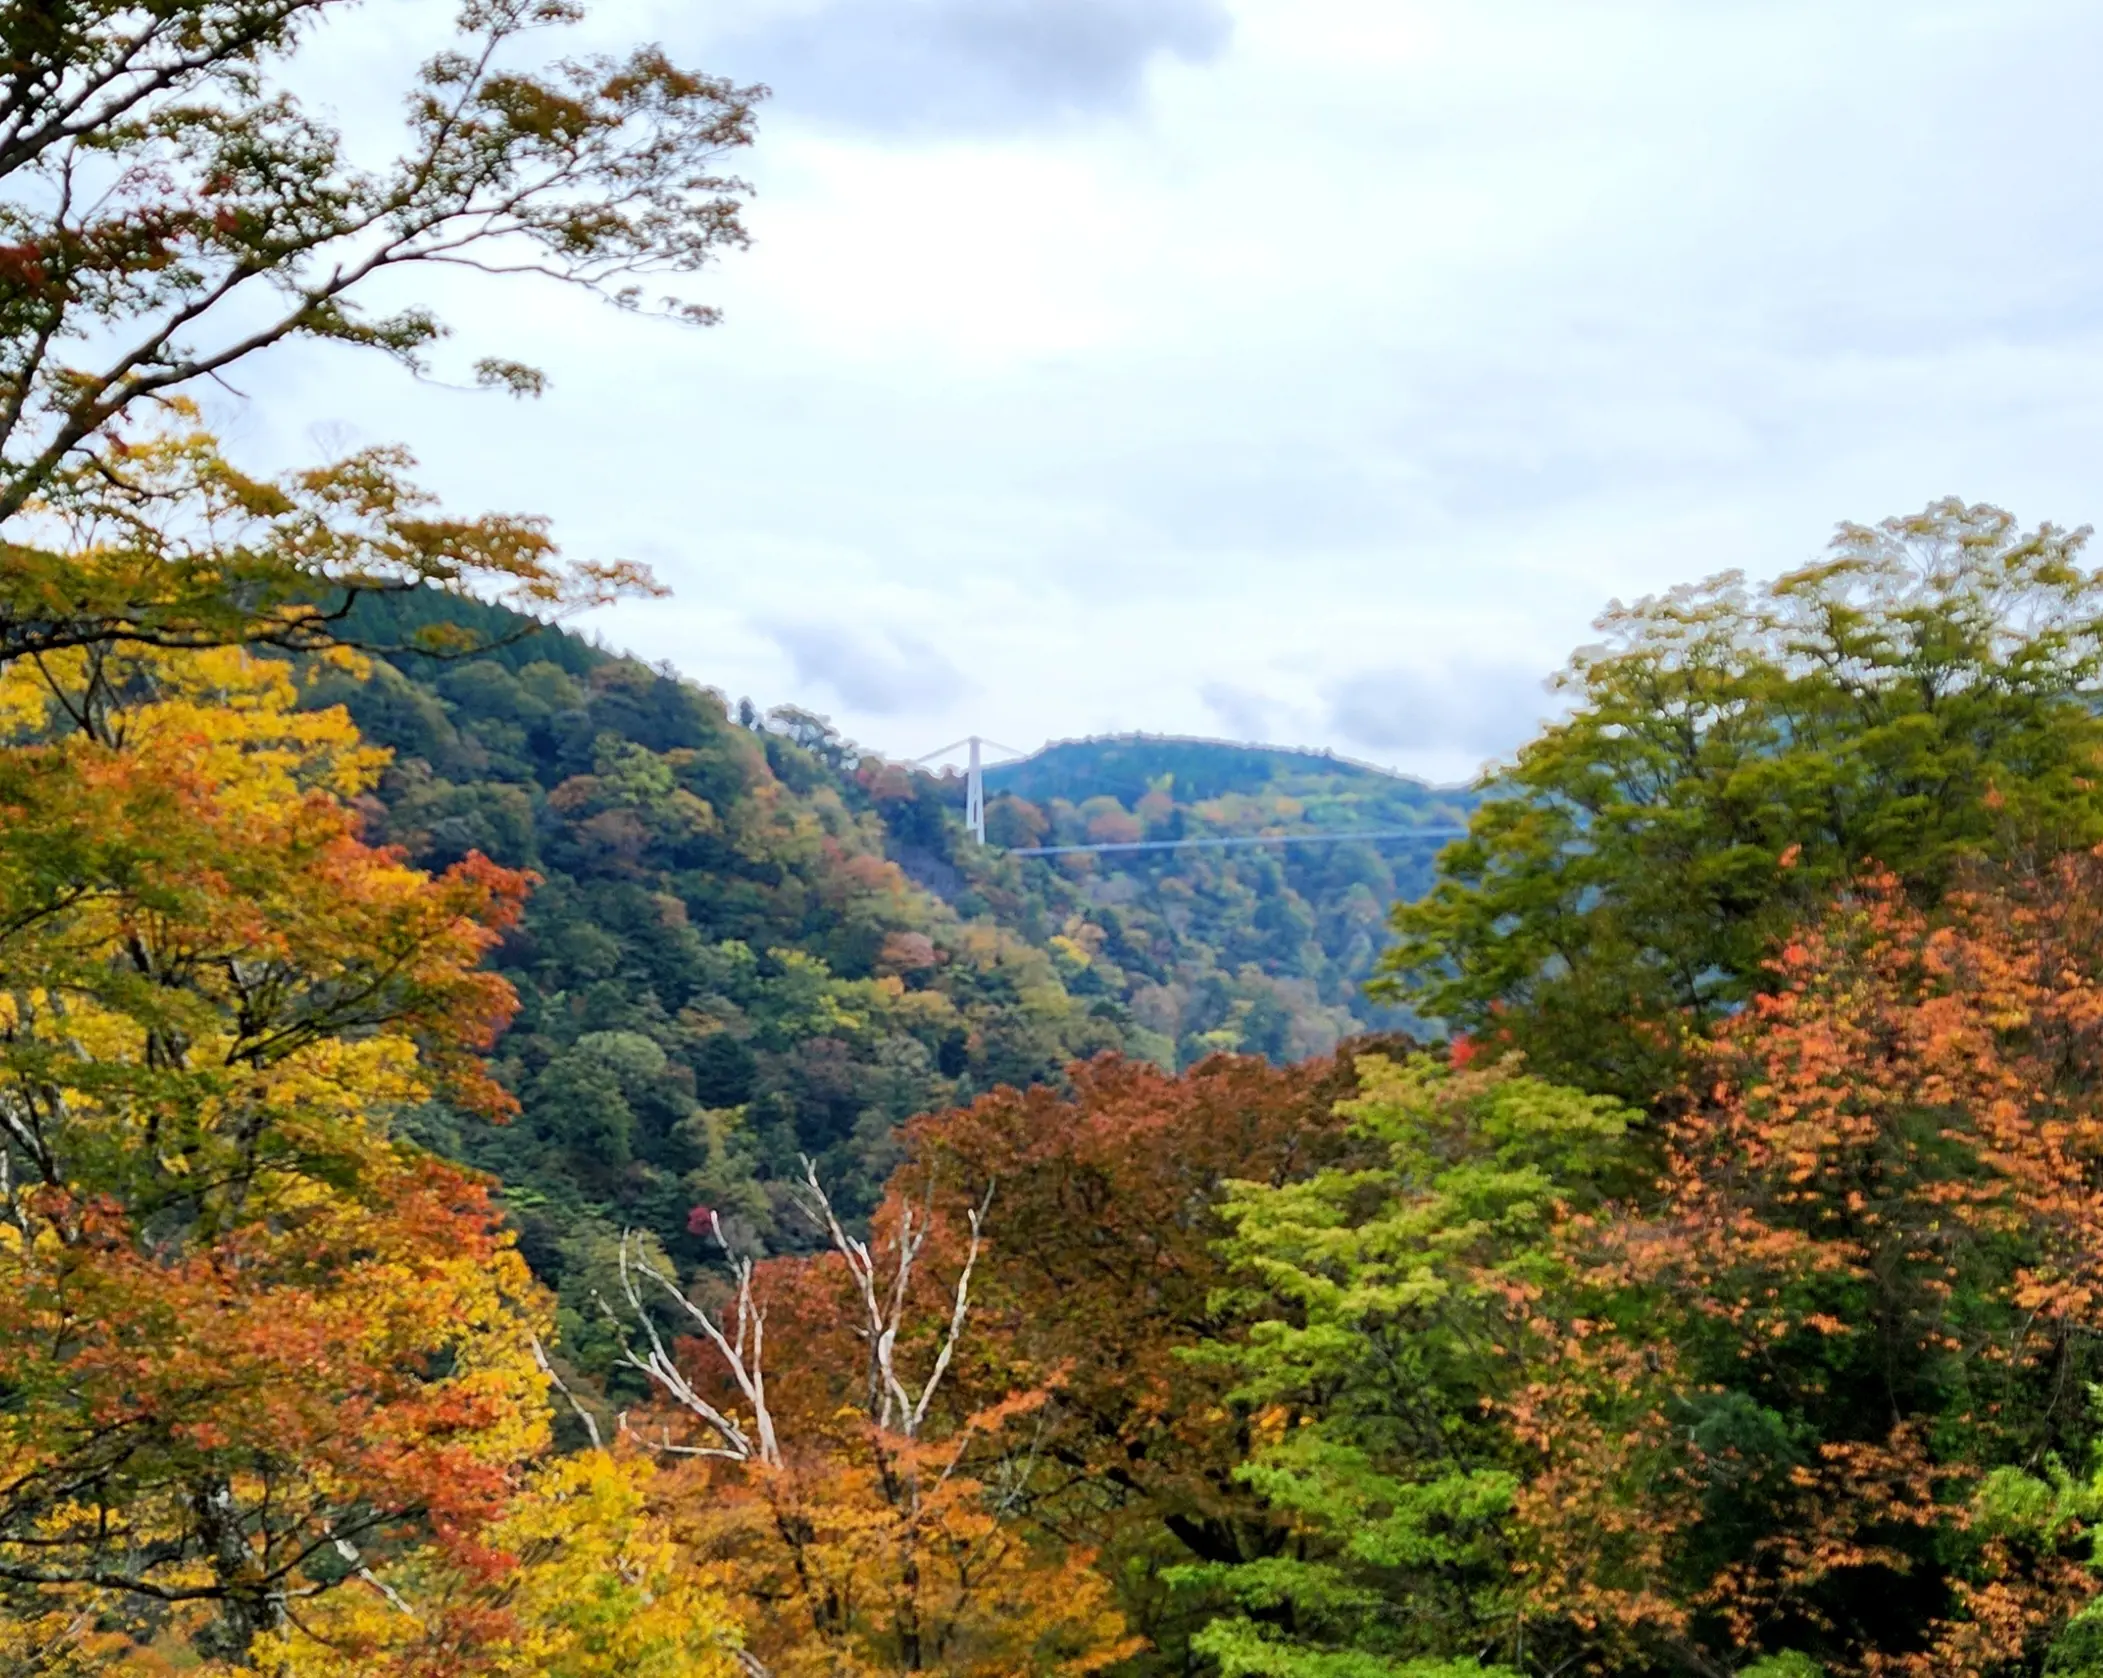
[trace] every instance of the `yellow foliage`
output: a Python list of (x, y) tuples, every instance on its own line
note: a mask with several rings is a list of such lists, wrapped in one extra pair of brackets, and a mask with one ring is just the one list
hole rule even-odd
[(128, 1639), (103, 1627), (94, 1609), (75, 1605), (42, 1613), (0, 1615), (0, 1672), (11, 1678), (87, 1678), (112, 1671), (125, 1651)]
[(1062, 933), (1053, 936), (1049, 941), (1050, 947), (1072, 971), (1078, 972), (1090, 966), (1092, 961), (1091, 953), (1082, 943)]
[(728, 1678), (737, 1671), (734, 1623), (714, 1576), (692, 1562), (649, 1504), (655, 1472), (645, 1458), (594, 1451), (546, 1464), (486, 1537), (511, 1563), (482, 1580), (418, 1553), (300, 1611), (295, 1624), (258, 1642), (251, 1669), (257, 1678), (411, 1678), (441, 1663), (459, 1678)]
[[(194, 773), (235, 808), (280, 807), (316, 790), (347, 798), (370, 789), (392, 754), (363, 742), (344, 708), (299, 710), (300, 676), (288, 660), (258, 657), (233, 647), (194, 651), (143, 648), (93, 659), (76, 648), (0, 669), (0, 739), (21, 744), (115, 700), (117, 729), (127, 750), (177, 747)], [(323, 662), (362, 675), (367, 661), (340, 649)]]

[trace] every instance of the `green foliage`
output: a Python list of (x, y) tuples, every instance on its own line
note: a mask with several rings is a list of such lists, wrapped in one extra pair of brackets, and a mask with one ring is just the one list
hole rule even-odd
[[(1314, 1651), (1247, 1621), (1216, 1622), (1200, 1634), (1193, 1644), (1198, 1653), (1215, 1662), (1223, 1678), (1507, 1678), (1509, 1667), (1486, 1667), (1471, 1659), (1389, 1659), (1353, 1650)], [(1371, 1605), (1357, 1604), (1359, 1611), (1367, 1611)]]
[(1469, 1032), (1494, 1030), (1548, 1072), (1639, 1099), (1664, 1081), (1684, 1034), (1742, 1002), (1783, 929), (1873, 858), (1930, 902), (1974, 859), (2103, 840), (2102, 726), (2095, 701), (2103, 675), (2103, 582), (2079, 562), (2086, 535), (2045, 525), (2025, 534), (1999, 510), (1943, 501), (1912, 517), (1841, 529), (1830, 558), (1756, 590), (1732, 573), (1606, 614), (1606, 645), (1579, 653), (1563, 680), (1576, 709), (1525, 747), (1473, 816), (1471, 836), (1440, 855), (1435, 889), (1394, 911), (1399, 942), (1384, 960), (1387, 993)]
[(2092, 1607), (2069, 1622), (2048, 1652), (2043, 1667), (2046, 1678), (2096, 1678), (2103, 1673), (2103, 1613)]
[[(608, 656), (596, 644), (519, 611), (471, 597), (427, 589), (364, 593), (348, 603), (339, 622), (342, 637), (361, 646), (386, 649), (398, 669), (435, 685), (450, 671), (467, 669), (469, 661), (456, 649), (469, 648), (473, 664), (493, 664), (513, 674), (550, 712), (568, 709), (582, 702), (583, 690), (575, 685)], [(555, 674), (528, 675), (529, 667), (553, 666)]]
[(1795, 1652), (1785, 1652), (1756, 1660), (1740, 1672), (1739, 1678), (1825, 1678), (1824, 1668), (1808, 1656)]
[(1237, 1397), (1254, 1409), (1259, 1443), (1240, 1476), (1289, 1519), (1300, 1540), (1296, 1553), (1180, 1570), (1183, 1583), (1220, 1592), (1233, 1606), (1197, 1642), (1225, 1671), (1311, 1678), (1326, 1674), (1459, 1675), (1493, 1648), (1522, 1664), (1526, 1642), (1505, 1532), (1521, 1461), (1491, 1411), (1516, 1378), (1515, 1349), (1528, 1333), (1522, 1301), (1554, 1281), (1561, 1262), (1547, 1239), (1565, 1208), (1593, 1203), (1626, 1171), (1624, 1113), (1612, 1103), (1504, 1070), (1459, 1071), (1425, 1058), (1362, 1060), (1363, 1095), (1341, 1108), (1380, 1163), (1282, 1184), (1230, 1183), (1221, 1210), (1233, 1229), (1222, 1250), (1244, 1285), (1243, 1310), (1277, 1309), (1240, 1343), (1214, 1349), (1241, 1377)]
[(1023, 760), (998, 764), (984, 772), (989, 793), (1002, 792), (1043, 806), (1060, 799), (1077, 805), (1093, 797), (1107, 797), (1129, 808), (1157, 789), (1167, 789), (1183, 804), (1268, 792), (1312, 801), (1319, 809), (1335, 809), (1356, 816), (1387, 815), (1404, 825), (1423, 810), (1426, 787), (1408, 778), (1331, 754), (1185, 737), (1136, 734), (1056, 742)]
[[(844, 1208), (857, 1215), (871, 1204), (900, 1153), (895, 1133), (907, 1118), (995, 1087), (1057, 1079), (1070, 1061), (1126, 1044), (1120, 1022), (1065, 985), (1057, 958), (999, 924), (983, 903), (972, 919), (912, 883), (886, 853), (896, 842), (852, 752), (813, 719), (791, 715), (760, 731), (731, 720), (717, 695), (512, 615), (414, 596), (364, 606), (358, 623), (373, 641), (398, 644), (457, 621), (493, 652), (463, 663), (400, 652), (364, 680), (318, 671), (307, 702), (346, 705), (368, 739), (396, 753), (367, 812), (369, 832), (432, 866), (479, 852), (541, 876), (521, 924), (494, 957), (521, 997), (520, 1016), (497, 1047), (496, 1072), (521, 1101), (521, 1117), (495, 1128), (428, 1107), (412, 1123), (422, 1140), (499, 1176), (529, 1260), (561, 1292), (565, 1341), (586, 1373), (604, 1373), (610, 1352), (592, 1295), (605, 1292), (602, 1255), (625, 1226), (648, 1229), (684, 1267), (710, 1257), (709, 1211), (748, 1248), (792, 1247), (813, 1237), (805, 1221), (781, 1216), (799, 1155), (813, 1155)], [(936, 818), (927, 837), (952, 856), (962, 832), (931, 778), (919, 778)]]
[[(1215, 1052), (1253, 1052), (1283, 1063), (1325, 1053), (1360, 1032), (1408, 1028), (1413, 1017), (1368, 997), (1364, 987), (1387, 943), (1388, 906), (1429, 888), (1434, 846), (1418, 840), (1367, 841), (1009, 859), (972, 872), (971, 886), (1001, 918), (1051, 948), (1069, 987), (1121, 1010), (1133, 1051), (1168, 1066), (1188, 1066)], [(996, 846), (1371, 832), (1458, 825), (1476, 799), (1331, 756), (1189, 739), (1127, 736), (1058, 743), (1026, 760), (989, 770), (988, 838)]]

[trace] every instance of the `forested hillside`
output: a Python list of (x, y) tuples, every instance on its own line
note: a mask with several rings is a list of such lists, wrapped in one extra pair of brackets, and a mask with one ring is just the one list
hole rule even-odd
[[(438, 870), (478, 853), (541, 879), (493, 962), (522, 998), (493, 1064), (523, 1112), (498, 1128), (426, 1107), (415, 1131), (439, 1150), (496, 1174), (534, 1270), (564, 1293), (572, 1348), (593, 1363), (591, 1297), (619, 1229), (642, 1226), (689, 1264), (706, 1252), (711, 1212), (748, 1248), (806, 1244), (814, 1232), (782, 1210), (808, 1154), (848, 1214), (866, 1210), (900, 1157), (903, 1121), (1004, 1086), (1058, 1082), (1071, 1062), (1112, 1049), (1175, 1068), (1220, 1051), (1258, 1052), (1280, 1063), (1322, 1053), (1378, 1017), (1362, 999), (1394, 893), (1422, 888), (1436, 844), (1342, 844), (1022, 859), (969, 840), (958, 783), (861, 755), (805, 712), (730, 707), (711, 690), (510, 614), (417, 595), (362, 608), (355, 627), (373, 644), (404, 645), (438, 627), (488, 644), (464, 660), (400, 652), (359, 678), (323, 674), (304, 695), (311, 708), (342, 705), (393, 758), (365, 806), (369, 835)], [(1137, 740), (1065, 744), (1002, 773), (1013, 788), (992, 802), (993, 833), (1059, 840), (1292, 834), (1446, 824), (1466, 805), (1408, 781), (1330, 759), (1196, 742)]]
[[(497, 1174), (536, 1272), (569, 1288), (571, 1338), (588, 1337), (589, 1286), (618, 1229), (639, 1224), (689, 1263), (703, 1253), (709, 1212), (748, 1245), (807, 1242), (811, 1231), (778, 1215), (801, 1156), (811, 1154), (850, 1213), (868, 1208), (899, 1156), (896, 1130), (909, 1117), (992, 1088), (1055, 1079), (1072, 1060), (1127, 1045), (1127, 1014), (1109, 996), (1070, 991), (1054, 956), (994, 917), (969, 888), (941, 784), (860, 767), (824, 729), (796, 712), (739, 721), (715, 693), (554, 630), (519, 635), (528, 621), (413, 597), (361, 614), (368, 638), (397, 645), (434, 619), (485, 635), (491, 650), (465, 661), (401, 654), (359, 677), (323, 675), (304, 696), (315, 709), (341, 704), (393, 757), (364, 808), (370, 835), (437, 869), (478, 853), (540, 877), (523, 916), (493, 958), (522, 1001), (492, 1063), (523, 1109), (517, 1122), (496, 1128), (427, 1107), (418, 1131), (437, 1148)], [(915, 885), (886, 852), (903, 848), (956, 876), (950, 900)]]
[[(1443, 789), (1328, 755), (1181, 738), (1122, 736), (1058, 743), (1024, 760), (988, 770), (988, 838), (995, 845), (1030, 846), (1200, 840), (1184, 848), (1052, 858), (1020, 864), (1024, 889), (1081, 918), (1082, 927), (1053, 946), (1067, 963), (1089, 968), (1069, 982), (1101, 985), (1127, 1002), (1139, 1027), (1172, 1044), (1175, 1064), (1187, 1066), (1207, 1052), (1251, 1052), (1286, 1061), (1327, 1052), (1343, 1035), (1410, 1024), (1408, 1012), (1382, 1006), (1364, 989), (1388, 943), (1387, 910), (1430, 889), (1438, 849), (1479, 801), (1471, 788)], [(1294, 841), (1270, 845), (1212, 845), (1258, 835)], [(1375, 835), (1357, 841), (1331, 841), (1328, 835)]]

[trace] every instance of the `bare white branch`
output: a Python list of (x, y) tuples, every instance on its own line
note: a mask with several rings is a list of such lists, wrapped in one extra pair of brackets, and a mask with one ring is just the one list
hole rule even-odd
[(352, 1567), (357, 1577), (383, 1598), (393, 1609), (420, 1624), (420, 1618), (395, 1589), (377, 1576), (366, 1563), (355, 1545), (337, 1534), (331, 1525), (325, 1523), (322, 1529), (341, 1559)]
[(915, 1267), (932, 1230), (932, 1193), (917, 1219), (912, 1205), (903, 1206), (892, 1245), (892, 1271), (887, 1283), (880, 1287), (876, 1261), (869, 1246), (846, 1234), (817, 1176), (814, 1160), (803, 1158), (804, 1183), (795, 1196), (805, 1212), (827, 1233), (857, 1286), (870, 1351), (869, 1409), (880, 1427), (917, 1438), (934, 1396), (950, 1365), (968, 1313), (969, 1284), (983, 1245), (983, 1222), (994, 1192), (990, 1184), (980, 1205), (967, 1213), (971, 1234), (967, 1256), (954, 1289), (950, 1317), (931, 1372), (915, 1397), (896, 1368), (896, 1349)]
[(553, 1367), (539, 1338), (536, 1334), (530, 1338), (531, 1349), (536, 1363), (556, 1391), (560, 1393), (583, 1424), (594, 1448), (603, 1449), (603, 1443), (597, 1420), (578, 1398)]
[(875, 1261), (868, 1245), (846, 1234), (818, 1178), (814, 1160), (804, 1156), (805, 1186), (796, 1196), (801, 1207), (828, 1235), (847, 1267), (859, 1294), (871, 1359), (868, 1406), (878, 1427), (888, 1432), (910, 1422), (914, 1406), (896, 1372), (894, 1352), (912, 1266), (919, 1244), (912, 1238), (910, 1210), (905, 1215), (897, 1245), (897, 1266), (887, 1302), (878, 1286)]
[(748, 1678), (772, 1678), (770, 1670), (755, 1656), (745, 1649), (735, 1646), (727, 1646), (727, 1651)]
[(948, 1369), (966, 1321), (970, 1281), (981, 1251), (984, 1216), (990, 1207), (994, 1187), (989, 1184), (980, 1205), (968, 1212), (970, 1240), (966, 1257), (954, 1288), (952, 1313), (933, 1367), (913, 1411), (909, 1433), (916, 1436), (934, 1395)]
[[(633, 1347), (623, 1344), (623, 1360), (642, 1373), (681, 1406), (705, 1422), (724, 1441), (721, 1449), (684, 1447), (677, 1454), (718, 1455), (779, 1467), (781, 1460), (771, 1414), (767, 1404), (762, 1362), (764, 1313), (752, 1295), (753, 1263), (749, 1258), (734, 1256), (731, 1264), (738, 1288), (734, 1339), (670, 1277), (643, 1256), (640, 1237), (632, 1230), (623, 1233), (619, 1251), (619, 1274), (632, 1319), (649, 1340), (648, 1354), (639, 1356)], [(712, 1343), (752, 1412), (756, 1440), (741, 1424), (700, 1394), (677, 1366), (658, 1329), (638, 1278), (656, 1285)], [(719, 1222), (715, 1233), (722, 1242)]]
[[(619, 1248), (619, 1275), (628, 1313), (617, 1314), (600, 1299), (600, 1306), (623, 1330), (622, 1358), (671, 1400), (704, 1423), (720, 1443), (698, 1446), (637, 1435), (647, 1447), (667, 1454), (781, 1465), (782, 1456), (765, 1388), (765, 1312), (754, 1294), (755, 1261), (731, 1250), (718, 1218), (711, 1214), (712, 1233), (729, 1260), (735, 1284), (734, 1309), (721, 1320), (687, 1295), (675, 1278), (649, 1261), (637, 1231), (624, 1231)], [(933, 1228), (932, 1184), (927, 1207), (904, 1207), (883, 1263), (871, 1245), (848, 1234), (819, 1178), (814, 1160), (803, 1159), (804, 1181), (793, 1190), (796, 1203), (826, 1235), (856, 1289), (861, 1335), (870, 1347), (866, 1411), (879, 1430), (916, 1440), (952, 1363), (968, 1317), (971, 1280), (983, 1249), (984, 1221), (993, 1196), (991, 1186), (978, 1206), (967, 1211), (970, 1239), (932, 1366), (915, 1393), (897, 1367), (897, 1348), (915, 1272)], [(710, 1342), (751, 1413), (751, 1429), (707, 1399), (678, 1368), (650, 1307), (660, 1293)], [(599, 1441), (597, 1426), (558, 1379), (536, 1343), (535, 1356)], [(631, 1327), (648, 1342), (641, 1351), (626, 1338)], [(619, 1430), (630, 1432), (623, 1414)]]

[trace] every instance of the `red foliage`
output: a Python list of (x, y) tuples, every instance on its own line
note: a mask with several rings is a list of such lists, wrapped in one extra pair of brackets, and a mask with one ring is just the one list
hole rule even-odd
[(893, 1199), (924, 1194), (931, 1173), (945, 1206), (994, 1184), (989, 1259), (975, 1293), (979, 1333), (962, 1385), (978, 1404), (1011, 1390), (1051, 1385), (1056, 1393), (1035, 1448), (1050, 1468), (1034, 1491), (1045, 1519), (1111, 1544), (1119, 1533), (1153, 1543), (1164, 1525), (1182, 1545), (1213, 1558), (1239, 1552), (1238, 1525), (1264, 1520), (1233, 1472), (1248, 1448), (1247, 1421), (1223, 1400), (1230, 1376), (1181, 1354), (1231, 1326), (1213, 1297), (1229, 1280), (1213, 1245), (1225, 1231), (1214, 1210), (1220, 1183), (1229, 1178), (1285, 1182), (1338, 1160), (1348, 1145), (1336, 1104), (1356, 1092), (1352, 1049), (1284, 1069), (1251, 1057), (1218, 1056), (1176, 1077), (1148, 1063), (1105, 1056), (1070, 1069), (1070, 1089), (999, 1090), (968, 1107), (918, 1120), (907, 1135), (913, 1156), (892, 1181)]

